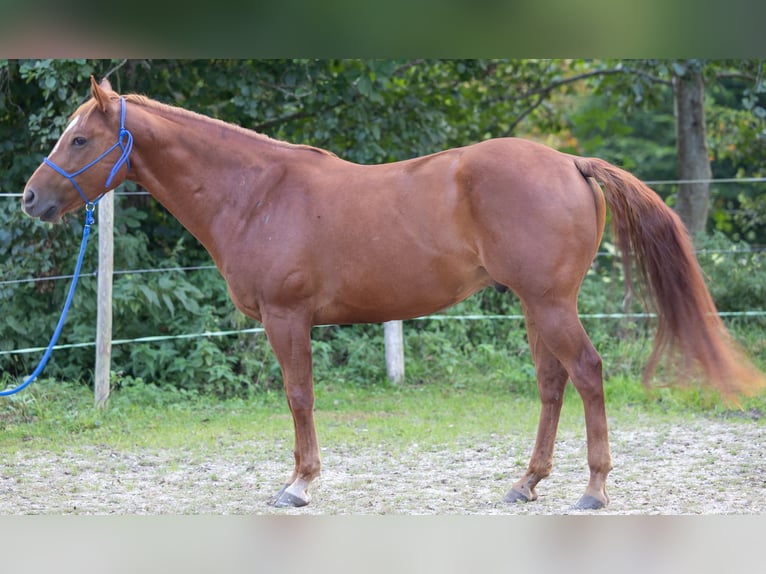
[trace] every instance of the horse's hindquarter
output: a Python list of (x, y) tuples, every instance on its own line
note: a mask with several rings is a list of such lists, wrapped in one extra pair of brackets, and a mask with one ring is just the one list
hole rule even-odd
[(488, 141), (468, 148), (462, 177), (466, 191), (471, 197), (472, 216), (482, 263), (494, 280), (508, 286), (524, 299), (526, 295), (550, 292), (554, 289), (571, 289), (570, 295), (576, 295), (580, 283), (588, 269), (597, 250), (603, 225), (604, 198), (597, 189), (593, 189), (574, 164), (573, 157), (543, 145), (521, 139), (509, 138)]

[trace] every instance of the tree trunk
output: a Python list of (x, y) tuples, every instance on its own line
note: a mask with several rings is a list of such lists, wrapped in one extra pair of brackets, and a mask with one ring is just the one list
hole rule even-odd
[(692, 238), (705, 230), (709, 206), (709, 181), (712, 176), (706, 141), (706, 130), (704, 110), (704, 81), (700, 70), (689, 66), (684, 74), (673, 78), (675, 102), (675, 110), (679, 179), (684, 180), (706, 180), (701, 182), (680, 184), (676, 210), (689, 231)]

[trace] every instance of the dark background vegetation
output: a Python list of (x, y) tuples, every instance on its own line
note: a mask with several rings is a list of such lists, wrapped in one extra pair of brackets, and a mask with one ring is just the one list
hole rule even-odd
[[(569, 152), (605, 158), (650, 181), (678, 178), (673, 81), (693, 67), (704, 76), (705, 129), (713, 178), (763, 177), (765, 83), (759, 60), (308, 60), (0, 60), (0, 194), (21, 193), (25, 182), (58, 138), (70, 113), (89, 95), (89, 75), (108, 75), (117, 92), (136, 92), (290, 141), (324, 147), (349, 160), (364, 163), (395, 161), (500, 136), (529, 137)], [(32, 221), (21, 213), (18, 198), (0, 196), (0, 352), (45, 345), (62, 309), (67, 280), (17, 281), (72, 273), (82, 224), (82, 213), (68, 216), (59, 227)], [(217, 338), (203, 337), (114, 347), (112, 364), (115, 385), (144, 381), (223, 396), (244, 396), (281, 385), (279, 370), (262, 333)], [(701, 262), (720, 312), (762, 311), (766, 279), (760, 247), (766, 244), (766, 183), (713, 183), (706, 231), (696, 238)], [(114, 288), (114, 337), (118, 339), (255, 327), (230, 304), (223, 281), (213, 268), (192, 271), (117, 275)], [(418, 382), (462, 379), (474, 372), (503, 378), (534, 393), (534, 373), (527, 352), (523, 322), (513, 319), (474, 321), (415, 320), (405, 323), (408, 380)], [(211, 265), (208, 254), (157, 202), (128, 183), (117, 193), (115, 269), (124, 271)], [(372, 385), (385, 379), (381, 327), (376, 325), (314, 329), (316, 379)], [(585, 325), (605, 359), (607, 376), (639, 374), (651, 324), (645, 320), (585, 319)], [(608, 235), (582, 290), (582, 314), (623, 312), (622, 272)], [(95, 277), (83, 276), (60, 343), (93, 341), (95, 331)], [(45, 375), (86, 384), (92, 383), (93, 347), (56, 352)], [(448, 312), (452, 314), (515, 314), (520, 311), (515, 297), (487, 290)], [(0, 382), (7, 383), (32, 371), (39, 357), (34, 354), (0, 354)], [(754, 355), (763, 355), (762, 318), (728, 320)], [(673, 206), (679, 189), (674, 183), (653, 186)], [(83, 270), (96, 269), (96, 248), (89, 250)]]

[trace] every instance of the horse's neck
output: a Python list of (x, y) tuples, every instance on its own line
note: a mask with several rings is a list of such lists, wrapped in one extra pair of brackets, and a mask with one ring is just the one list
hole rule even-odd
[(258, 201), (261, 190), (257, 180), (262, 176), (280, 169), (290, 160), (290, 149), (271, 145), (267, 139), (192, 116), (172, 116), (165, 121), (155, 118), (160, 112), (140, 106), (136, 112), (138, 128), (134, 130), (135, 181), (143, 187), (169, 211), (203, 244), (218, 263), (220, 259), (222, 240), (215, 221), (229, 209), (245, 210), (245, 203)]

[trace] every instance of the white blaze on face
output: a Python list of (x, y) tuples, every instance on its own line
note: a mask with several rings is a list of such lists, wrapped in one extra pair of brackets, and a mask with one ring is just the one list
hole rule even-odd
[(56, 152), (60, 144), (66, 133), (73, 129), (78, 122), (80, 118), (79, 114), (73, 118), (64, 131), (55, 145), (50, 155)]

